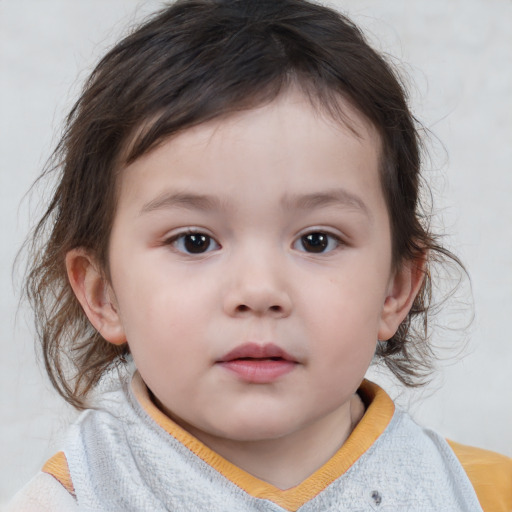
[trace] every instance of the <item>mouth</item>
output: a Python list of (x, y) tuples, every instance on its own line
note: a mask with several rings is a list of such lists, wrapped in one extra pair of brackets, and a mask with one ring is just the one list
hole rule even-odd
[(261, 384), (270, 383), (275, 381), (294, 370), (299, 363), (296, 359), (278, 346), (272, 343), (261, 345), (254, 343), (246, 343), (225, 354), (221, 359), (215, 363), (236, 376), (240, 380), (247, 382)]
[(293, 362), (297, 362), (293, 357), (280, 347), (272, 343), (262, 345), (255, 343), (247, 343), (237, 347), (223, 356), (218, 362), (227, 362), (235, 360), (263, 360), (261, 359), (270, 360), (283, 360)]

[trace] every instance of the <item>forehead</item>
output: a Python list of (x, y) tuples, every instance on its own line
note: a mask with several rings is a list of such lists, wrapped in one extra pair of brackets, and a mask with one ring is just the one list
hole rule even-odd
[(355, 107), (353, 101), (341, 92), (316, 86), (305, 80), (301, 81), (297, 78), (290, 78), (290, 82), (284, 85), (280, 90), (262, 92), (261, 97), (249, 95), (242, 100), (230, 102), (225, 99), (216, 106), (210, 105), (213, 109), (206, 118), (193, 118), (190, 124), (172, 124), (171, 132), (165, 119), (172, 114), (165, 109), (143, 120), (126, 138), (118, 158), (118, 163), (126, 166), (166, 142), (180, 137), (185, 133), (189, 135), (199, 132), (205, 132), (209, 129), (216, 130), (222, 126), (227, 127), (249, 117), (248, 112), (254, 120), (257, 116), (268, 117), (277, 111), (277, 107), (285, 104), (294, 105), (295, 109), (286, 113), (289, 118), (306, 113), (324, 121), (336, 128), (347, 128), (355, 135), (365, 136), (369, 131), (377, 140), (373, 141), (380, 147), (382, 140), (374, 124)]
[[(173, 188), (179, 192), (188, 192), (192, 188), (200, 193), (219, 194), (230, 200), (246, 187), (246, 194), (257, 184), (257, 189), (252, 189), (252, 197), (265, 191), (269, 198), (276, 189), (291, 197), (296, 193), (314, 192), (315, 187), (326, 189), (338, 188), (342, 180), (346, 189), (357, 190), (359, 194), (374, 190), (377, 182), (380, 186), (379, 164), (381, 149), (381, 142), (377, 129), (347, 101), (339, 98), (339, 109), (342, 113), (342, 119), (335, 119), (333, 113), (320, 108), (298, 91), (292, 89), (266, 105), (215, 119), (187, 129), (165, 140), (155, 148), (126, 167), (121, 174), (120, 201), (139, 199), (143, 196), (153, 200), (166, 191), (160, 188)], [(281, 203), (287, 199), (280, 197)]]

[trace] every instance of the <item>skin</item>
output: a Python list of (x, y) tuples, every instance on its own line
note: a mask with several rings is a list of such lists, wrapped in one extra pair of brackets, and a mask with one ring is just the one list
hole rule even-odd
[[(203, 124), (176, 135), (123, 170), (119, 185), (119, 201), (110, 240), (110, 282), (105, 279), (93, 256), (80, 248), (70, 252), (66, 260), (70, 282), (92, 324), (112, 343), (129, 343), (136, 365), (160, 409), (207, 445), (246, 471), (282, 489), (299, 484), (338, 451), (363, 413), (356, 392), (372, 360), (377, 340), (389, 339), (406, 316), (421, 283), (421, 275), (413, 261), (393, 266), (389, 218), (379, 178), (380, 139), (375, 129), (347, 103), (343, 105), (353, 130), (318, 113), (300, 93), (290, 90), (266, 106)], [(291, 355), (295, 363), (291, 371), (267, 383), (246, 382), (217, 362), (227, 353), (245, 342), (277, 345)], [(190, 231), (208, 236), (199, 253), (190, 254)], [(304, 236), (310, 234), (328, 241), (320, 252), (313, 251)]]

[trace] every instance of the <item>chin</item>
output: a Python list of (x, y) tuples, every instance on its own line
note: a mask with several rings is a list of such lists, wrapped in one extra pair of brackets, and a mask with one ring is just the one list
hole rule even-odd
[[(267, 422), (256, 421), (248, 422), (245, 419), (243, 422), (230, 424), (228, 429), (222, 429), (222, 433), (219, 432), (219, 436), (232, 441), (241, 442), (257, 442), (270, 441), (284, 437), (294, 431), (290, 429), (290, 424), (286, 424), (282, 421), (274, 422), (265, 421)], [(261, 420), (263, 418), (257, 418)]]

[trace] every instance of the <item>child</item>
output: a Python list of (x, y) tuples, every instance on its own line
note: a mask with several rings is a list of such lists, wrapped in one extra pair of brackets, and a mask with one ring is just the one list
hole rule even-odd
[[(56, 389), (74, 406), (87, 410), (71, 428), (62, 448), (13, 502), (11, 510), (176, 511), (326, 510), (505, 511), (512, 509), (512, 461), (503, 456), (451, 443), (412, 422), (379, 387), (363, 378), (374, 357), (381, 359), (405, 385), (415, 385), (430, 368), (430, 352), (423, 326), (429, 309), (429, 263), (442, 255), (452, 257), (421, 222), (419, 200), (419, 137), (398, 78), (349, 20), (329, 9), (301, 0), (192, 0), (175, 2), (117, 45), (98, 65), (68, 120), (68, 129), (56, 152), (60, 180), (51, 204), (35, 231), (34, 240), (43, 244), (29, 275), (27, 289), (35, 307), (47, 370)], [(136, 370), (117, 377), (108, 370), (127, 362), (132, 357)], [(109, 374), (114, 384), (91, 400), (92, 389), (105, 387)]]

